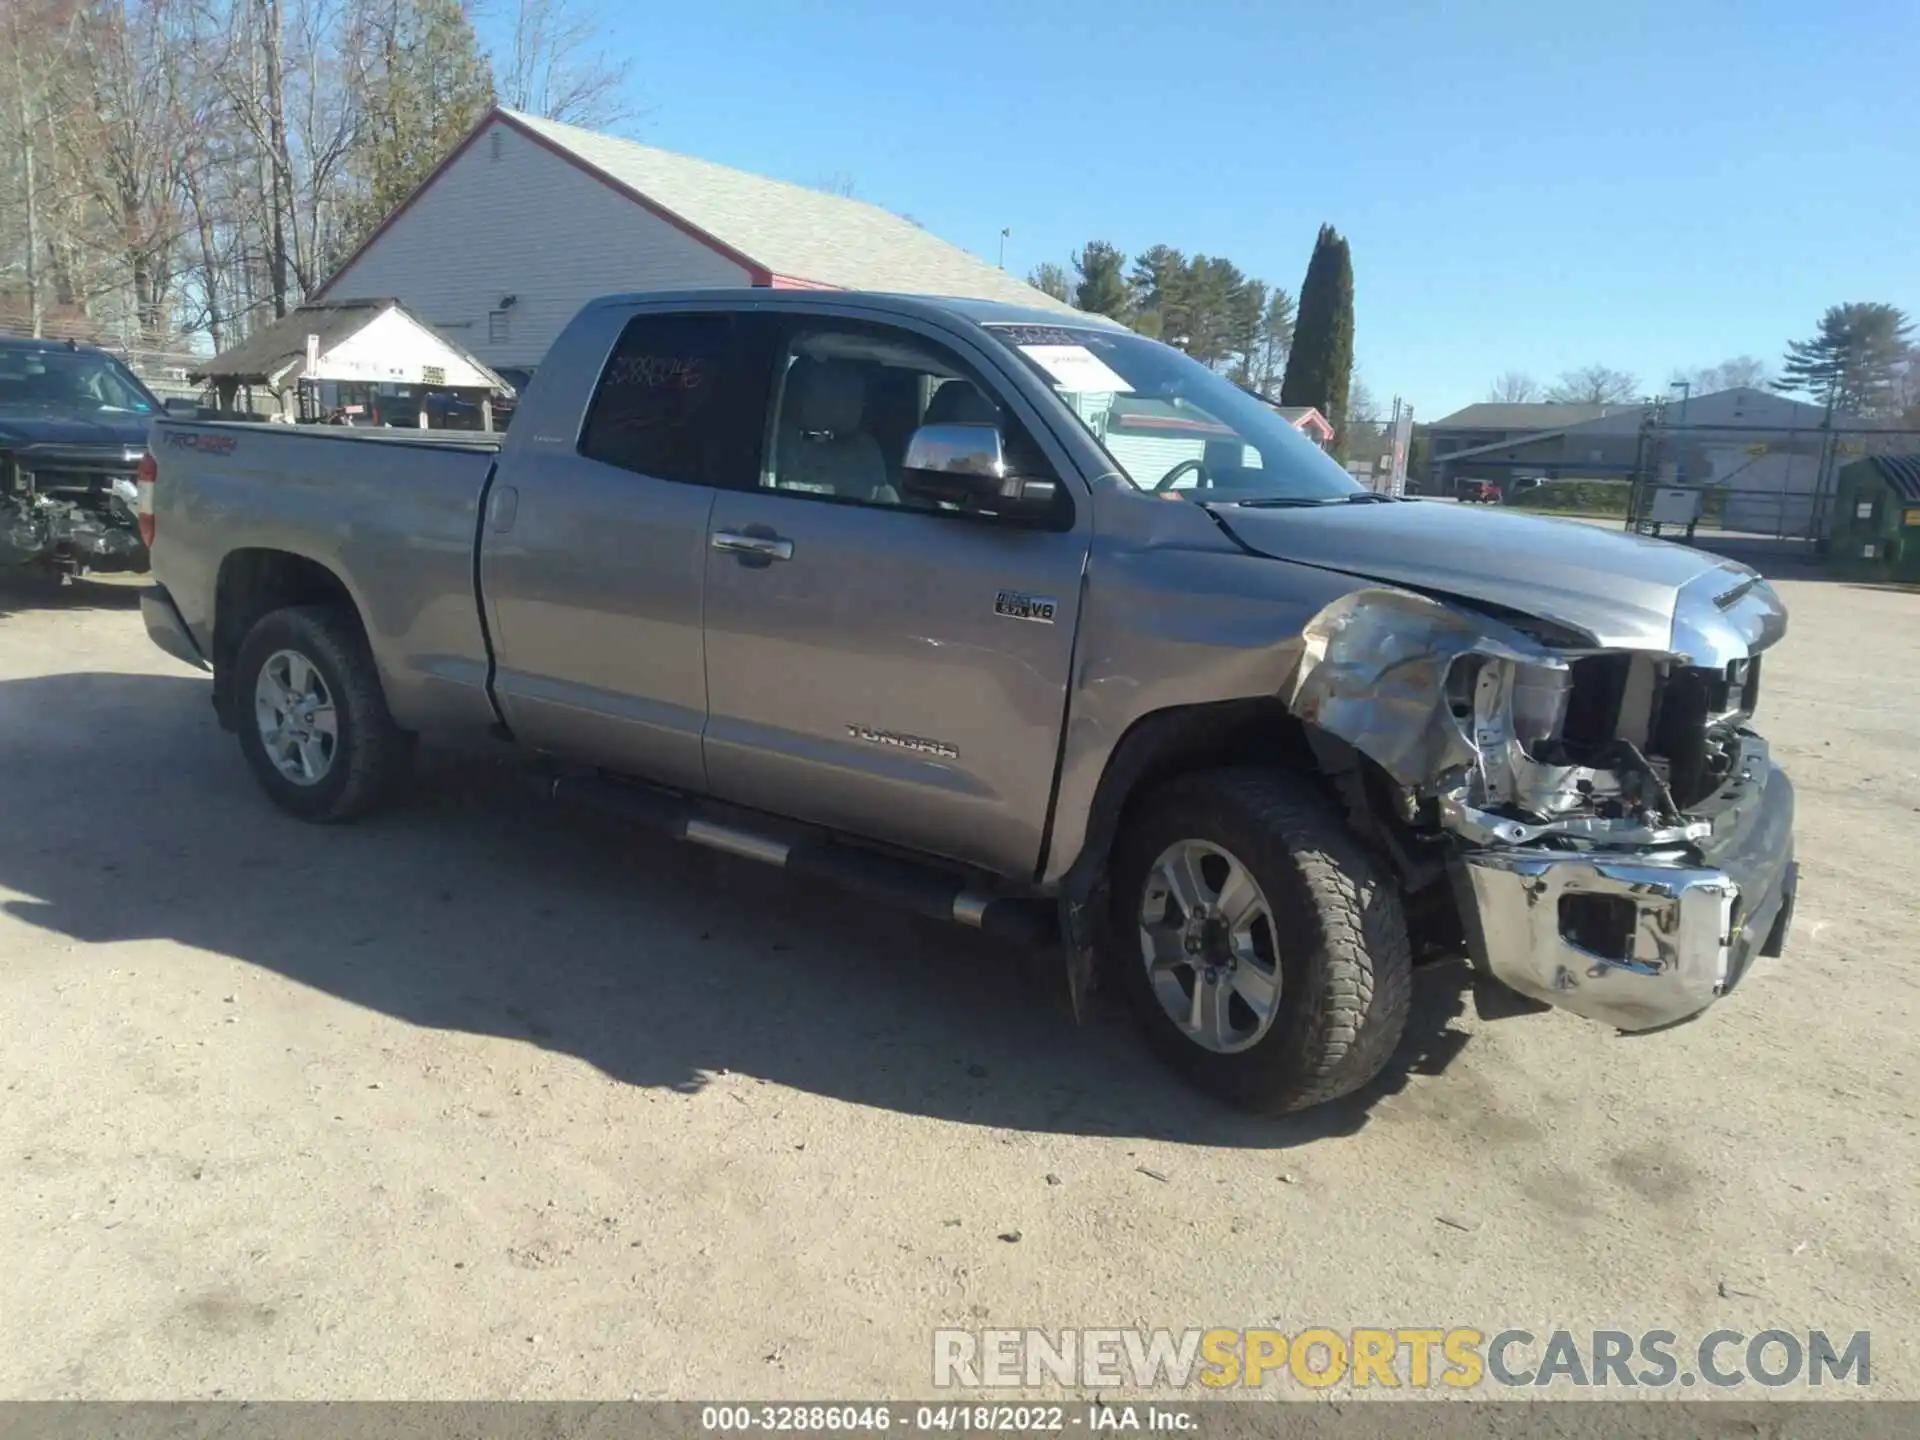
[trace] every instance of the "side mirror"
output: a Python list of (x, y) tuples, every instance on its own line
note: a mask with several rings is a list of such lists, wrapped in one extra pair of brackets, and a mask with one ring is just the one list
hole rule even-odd
[(164, 413), (170, 417), (178, 419), (199, 419), (202, 407), (197, 400), (189, 397), (171, 396), (165, 398), (163, 402)]
[(1042, 518), (1053, 515), (1059, 486), (1051, 479), (1021, 478), (1008, 473), (1002, 436), (995, 425), (974, 423), (938, 423), (920, 426), (909, 440), (903, 464), (901, 487), (909, 495), (961, 507), (968, 512), (1016, 518)]

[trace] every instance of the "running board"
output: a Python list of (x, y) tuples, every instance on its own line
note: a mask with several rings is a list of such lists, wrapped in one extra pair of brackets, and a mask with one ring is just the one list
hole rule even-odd
[(542, 789), (548, 796), (635, 823), (673, 839), (766, 864), (931, 918), (966, 926), (1004, 943), (1035, 948), (1059, 944), (1058, 903), (1044, 898), (1000, 895), (968, 885), (964, 879), (937, 867), (851, 845), (814, 832), (797, 833), (793, 839), (710, 818), (707, 807), (697, 800), (590, 775), (542, 776)]

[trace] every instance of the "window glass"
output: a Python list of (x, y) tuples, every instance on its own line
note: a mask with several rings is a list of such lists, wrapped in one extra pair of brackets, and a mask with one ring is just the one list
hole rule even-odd
[(770, 452), (762, 483), (770, 488), (849, 502), (927, 510), (959, 508), (907, 494), (902, 481), (903, 462), (914, 430), (927, 423), (988, 423), (998, 427), (1011, 472), (1031, 477), (1051, 476), (1053, 468), (1022, 426), (954, 356), (912, 334), (873, 326), (817, 325), (793, 332), (782, 364)]
[(0, 405), (83, 411), (99, 411), (147, 414), (156, 408), (153, 398), (119, 362), (104, 354), (85, 350), (54, 350), (23, 346), (0, 349)]
[(579, 447), (587, 457), (662, 480), (749, 489), (756, 479), (767, 386), (766, 366), (753, 363), (731, 315), (639, 315), (625, 329), (606, 366)]
[(1340, 502), (1368, 492), (1270, 405), (1176, 349), (1121, 329), (1063, 325), (988, 325), (988, 329), (1053, 390), (1124, 475), (1139, 489), (1177, 493), (1201, 501), (1275, 505)]

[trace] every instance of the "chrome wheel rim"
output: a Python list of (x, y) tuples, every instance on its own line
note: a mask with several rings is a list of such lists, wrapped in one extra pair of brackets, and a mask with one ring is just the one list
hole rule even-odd
[(1226, 849), (1204, 841), (1184, 840), (1167, 847), (1149, 870), (1139, 911), (1140, 950), (1150, 986), (1169, 1019), (1194, 1043), (1217, 1053), (1236, 1053), (1256, 1045), (1270, 1030), (1279, 1011), (1282, 987), (1274, 913), (1249, 869)]
[(255, 689), (256, 722), (265, 752), (279, 773), (296, 785), (311, 786), (323, 781), (331, 769), (338, 750), (338, 719), (333, 699), (317, 668), (303, 655), (290, 649), (273, 653), (260, 668)]

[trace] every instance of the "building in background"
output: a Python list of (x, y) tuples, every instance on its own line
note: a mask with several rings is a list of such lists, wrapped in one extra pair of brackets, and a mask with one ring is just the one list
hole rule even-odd
[(1458, 472), (1441, 463), (1464, 452), (1485, 453), (1491, 448), (1521, 443), (1564, 432), (1567, 428), (1618, 414), (1640, 415), (1643, 405), (1593, 404), (1546, 402), (1482, 402), (1465, 407), (1421, 428), (1427, 440), (1425, 473), (1418, 477), (1432, 493), (1453, 494), (1452, 478), (1477, 479), (1494, 477)]
[(731, 286), (871, 290), (987, 298), (1063, 311), (1070, 308), (915, 223), (877, 206), (508, 110), (494, 110), (380, 226), (323, 286), (316, 299), (337, 300), (390, 296), (490, 366), (533, 370), (562, 328), (588, 300), (608, 293)]
[(213, 389), (221, 411), (276, 419), (481, 430), (495, 429), (495, 405), (515, 399), (514, 389), (484, 363), (427, 327), (393, 299), (320, 302), (305, 304), (234, 347), (196, 365), (190, 378)]

